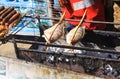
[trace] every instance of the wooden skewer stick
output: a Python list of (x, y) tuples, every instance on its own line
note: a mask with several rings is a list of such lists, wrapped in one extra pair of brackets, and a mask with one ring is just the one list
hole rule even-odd
[[(47, 36), (45, 36), (48, 41), (47, 43), (46, 41), (46, 45), (49, 44), (50, 39), (51, 41), (52, 36), (57, 28), (59, 24), (60, 25), (61, 24), (63, 20), (66, 13), (66, 10), (60, 18), (59, 22), (54, 25), (53, 27), (55, 27), (52, 32), (49, 39), (48, 37), (47, 39)], [(46, 51), (48, 51), (48, 47), (47, 46)]]
[(87, 11), (86, 9), (85, 11), (82, 18), (81, 19), (79, 23), (76, 27), (76, 29), (72, 37), (72, 39), (70, 43), (71, 46), (72, 44), (72, 42), (74, 38), (76, 33), (77, 33), (77, 31), (82, 24), (86, 15)]
[(60, 19), (58, 23), (57, 23), (53, 26), (51, 27), (55, 27), (54, 30), (53, 30), (51, 35), (49, 39), (46, 35), (44, 35), (48, 41), (45, 43), (48, 44), (52, 37), (52, 36), (57, 28), (58, 25), (61, 24), (64, 18), (64, 16), (66, 12), (64, 12)]
[[(75, 27), (76, 29), (72, 37), (71, 36), (72, 39), (70, 41), (69, 46), (72, 46), (72, 42), (74, 38), (76, 33), (77, 33), (77, 31), (82, 24), (86, 15), (87, 11), (86, 9), (85, 11), (82, 18), (81, 19), (78, 25)], [(73, 51), (73, 49), (70, 49), (71, 54)]]
[(61, 24), (64, 18), (66, 11), (65, 11), (61, 17), (59, 21), (59, 22), (54, 25), (55, 28), (52, 33), (49, 39), (48, 40), (48, 41), (51, 40), (53, 34), (57, 28), (57, 26)]

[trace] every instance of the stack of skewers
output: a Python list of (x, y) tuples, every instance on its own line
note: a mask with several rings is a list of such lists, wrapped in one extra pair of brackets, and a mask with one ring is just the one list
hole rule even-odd
[(5, 8), (4, 6), (0, 6), (0, 38), (5, 36), (11, 28), (15, 26), (21, 19), (21, 14), (12, 7), (9, 7)]

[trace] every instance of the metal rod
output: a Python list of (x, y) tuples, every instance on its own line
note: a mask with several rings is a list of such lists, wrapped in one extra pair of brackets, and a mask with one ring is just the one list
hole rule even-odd
[(120, 32), (107, 31), (99, 30), (94, 30), (92, 31), (96, 34), (100, 34), (104, 36), (108, 36), (108, 35), (112, 36), (116, 36), (116, 37), (120, 36)]
[[(120, 25), (120, 22), (111, 22), (99, 21), (86, 20), (84, 20), (84, 22), (89, 23), (104, 24), (109, 24), (116, 25)], [(39, 17), (39, 19), (52, 20), (59, 20), (61, 18), (50, 18), (35, 16), (38, 17)], [(64, 19), (64, 21), (70, 21), (79, 22), (81, 20), (68, 19)], [(28, 16), (24, 16), (27, 17), (35, 18), (36, 17)]]
[[(117, 60), (117, 59), (111, 59), (111, 58), (101, 58), (101, 57), (86, 56), (86, 55), (76, 54), (76, 53), (69, 53), (69, 54), (66, 54), (66, 53), (55, 53), (55, 52), (46, 52), (46, 51), (43, 51), (41, 50), (40, 52), (39, 50), (35, 50), (35, 49), (24, 49), (24, 48), (19, 48), (19, 51), (30, 52), (35, 54), (35, 53), (39, 53), (39, 54), (47, 54), (48, 55), (47, 53), (49, 53), (49, 55), (61, 56), (61, 55), (70, 56), (70, 57), (75, 57), (76, 56), (76, 57), (80, 57), (80, 58), (89, 58), (89, 59), (94, 59), (95, 61), (96, 59), (104, 60), (104, 61), (114, 61), (114, 62), (120, 62), (120, 60)], [(50, 54), (51, 53), (51, 54)], [(46, 56), (46, 55), (45, 56)]]
[(119, 54), (120, 54), (120, 51), (111, 50), (105, 49), (98, 49), (87, 47), (76, 47), (64, 45), (61, 45), (49, 44), (46, 45), (45, 42), (41, 42), (33, 41), (23, 40), (15, 39), (16, 42), (21, 43), (31, 44), (35, 44), (45, 46), (49, 46), (62, 48), (75, 49), (80, 50), (84, 50), (97, 52), (106, 53)]
[(26, 59), (36, 63), (38, 63), (38, 61), (37, 61), (33, 58), (29, 56), (25, 53), (23, 53), (23, 57), (24, 55)]
[[(20, 58), (20, 56), (18, 50), (17, 44), (16, 41), (13, 41), (13, 43), (15, 50), (14, 48), (16, 55), (17, 56), (15, 57)], [(11, 39), (14, 40), (14, 39), (15, 38)]]

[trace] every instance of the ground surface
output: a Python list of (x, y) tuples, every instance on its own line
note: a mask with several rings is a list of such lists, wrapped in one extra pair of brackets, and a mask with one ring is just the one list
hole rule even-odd
[[(13, 43), (8, 42), (8, 43), (0, 45), (0, 55), (9, 57), (16, 58), (16, 56)], [(18, 44), (19, 46), (25, 48), (29, 48), (30, 46), (31, 45), (22, 44)]]

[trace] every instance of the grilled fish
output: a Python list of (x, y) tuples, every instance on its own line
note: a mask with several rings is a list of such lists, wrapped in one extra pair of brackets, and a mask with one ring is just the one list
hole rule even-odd
[(62, 23), (64, 16), (66, 12), (64, 12), (60, 19), (58, 23), (57, 23), (53, 26), (52, 27), (45, 30), (44, 33), (44, 37), (47, 43), (50, 43), (55, 41), (60, 38), (63, 34), (63, 29), (64, 25), (62, 25)]
[(66, 36), (66, 41), (69, 45), (73, 45), (71, 44), (74, 43), (78, 41), (83, 38), (83, 37), (85, 33), (85, 27), (80, 27), (82, 24), (86, 14), (87, 10), (86, 9), (81, 20), (80, 19), (80, 23), (77, 25), (79, 26), (77, 26), (70, 31)]
[[(78, 29), (76, 28), (73, 28), (66, 36), (66, 42), (70, 45), (77, 42), (84, 37), (85, 31), (85, 27), (79, 27)], [(73, 38), (73, 34), (75, 31), (76, 31), (76, 32), (74, 36)], [(77, 32), (76, 30), (77, 29)]]

